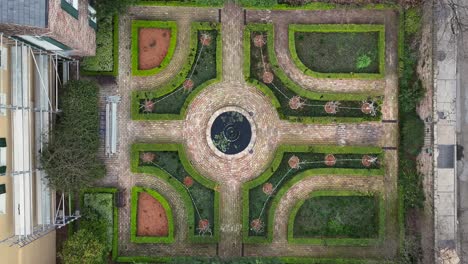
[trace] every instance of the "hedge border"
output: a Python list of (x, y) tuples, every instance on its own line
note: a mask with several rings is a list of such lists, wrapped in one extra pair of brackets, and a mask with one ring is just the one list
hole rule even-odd
[[(191, 32), (190, 47), (192, 50), (189, 55), (186, 63), (179, 73), (167, 84), (155, 90), (147, 91), (133, 91), (132, 96), (131, 115), (133, 120), (181, 120), (185, 119), (186, 111), (192, 100), (203, 90), (208, 86), (220, 82), (222, 79), (222, 47), (221, 24), (212, 22), (192, 22), (191, 27)], [(194, 88), (184, 103), (179, 114), (147, 114), (139, 113), (140, 106), (139, 103), (139, 95), (151, 92), (152, 95), (156, 98), (161, 97), (174, 91), (184, 82), (194, 62), (198, 43), (198, 30), (217, 30), (216, 55), (216, 69), (217, 73), (215, 78), (207, 81)], [(210, 25), (216, 25), (213, 27)]]
[[(159, 193), (155, 190), (148, 188), (144, 187), (134, 186), (131, 192), (131, 242), (136, 243), (174, 243), (174, 221), (171, 207), (166, 199)], [(146, 236), (137, 236), (137, 221), (138, 199), (138, 195), (143, 192), (147, 193), (157, 200), (163, 207), (166, 213), (168, 221), (168, 236), (164, 237)]]
[(214, 5), (202, 4), (188, 2), (172, 1), (154, 0), (150, 1), (138, 0), (135, 5), (146, 6), (171, 6), (190, 7), (199, 7), (210, 8), (223, 7), (223, 5), (222, 4), (218, 5)]
[[(288, 27), (288, 35), (289, 49), (293, 63), (295, 64), (297, 68), (305, 74), (315, 78), (332, 78), (340, 79), (344, 78), (351, 79), (366, 79), (371, 80), (384, 78), (385, 74), (385, 25), (369, 24), (306, 24), (308, 25), (300, 24), (290, 24)], [(295, 39), (294, 34), (297, 32), (311, 32), (334, 33), (339, 32), (343, 33), (354, 32), (379, 32), (378, 42), (379, 68), (379, 73), (328, 73), (316, 72), (304, 65), (297, 55)]]
[[(384, 201), (382, 197), (382, 194), (349, 190), (317, 190), (319, 191), (314, 191), (305, 199), (300, 200), (299, 202), (295, 204), (290, 214), (288, 222), (288, 242), (298, 244), (328, 245), (364, 246), (375, 245), (382, 244), (385, 233), (385, 218), (386, 216), (384, 206)], [(378, 238), (346, 238), (318, 237), (298, 238), (294, 238), (294, 225), (295, 219), (299, 210), (305, 202), (307, 200), (314, 197), (318, 197), (322, 196), (364, 196), (375, 197), (379, 198), (378, 207)]]
[[(176, 21), (164, 21), (142, 20), (132, 20), (131, 31), (132, 40), (131, 47), (132, 73), (133, 76), (146, 76), (153, 75), (158, 73), (162, 70), (167, 67), (171, 60), (175, 50), (177, 41), (178, 27)], [(148, 28), (171, 29), (171, 36), (169, 45), (167, 53), (160, 65), (154, 68), (146, 70), (142, 70), (138, 69), (138, 60), (139, 50), (138, 46), (139, 38), (138, 34), (140, 28)]]
[(323, 93), (304, 89), (289, 78), (279, 66), (274, 48), (274, 29), (272, 24), (249, 23), (245, 28), (244, 33), (244, 58), (243, 71), (246, 82), (260, 90), (265, 95), (269, 98), (272, 104), (276, 109), (281, 119), (288, 120), (293, 122), (312, 123), (354, 122), (375, 122), (371, 120), (366, 120), (362, 117), (333, 117), (335, 116), (315, 117), (287, 116), (282, 113), (279, 101), (269, 87), (262, 83), (250, 77), (250, 51), (251, 47), (250, 42), (250, 36), (253, 31), (265, 31), (269, 36), (267, 40), (268, 57), (274, 73), (288, 89), (302, 97), (314, 100), (328, 101), (328, 100), (351, 101), (358, 101), (365, 100), (370, 96), (384, 96), (380, 93), (335, 93)]
[(84, 205), (84, 194), (89, 193), (111, 193), (113, 198), (113, 230), (112, 253), (112, 260), (116, 260), (118, 256), (118, 240), (119, 242), (118, 233), (119, 229), (118, 212), (118, 208), (115, 203), (115, 195), (118, 191), (118, 189), (114, 187), (92, 187), (94, 188), (89, 188), (85, 189), (80, 192), (80, 207), (82, 208)]
[(249, 236), (249, 208), (250, 198), (249, 194), (250, 190), (267, 181), (274, 173), (278, 168), (284, 156), (284, 152), (309, 152), (343, 154), (367, 154), (371, 153), (384, 155), (383, 149), (376, 147), (364, 147), (348, 146), (338, 147), (332, 146), (280, 145), (276, 152), (275, 156), (270, 164), (259, 177), (247, 182), (242, 185), (242, 208), (243, 212), (242, 219), (243, 242), (252, 244), (257, 243), (271, 243), (273, 235), (273, 226), (274, 214), (276, 207), (280, 200), (279, 199), (291, 186), (304, 177), (312, 175), (338, 175), (342, 174), (374, 177), (375, 176), (379, 177), (384, 175), (385, 171), (385, 167), (384, 163), (379, 169), (370, 170), (366, 169), (327, 168), (310, 169), (293, 175), (291, 180), (285, 183), (279, 190), (272, 201), (268, 216), (267, 231), (266, 237), (259, 237)]
[(113, 18), (113, 70), (111, 71), (89, 71), (83, 70), (80, 66), (80, 72), (82, 75), (89, 76), (117, 76), (118, 74), (119, 64), (118, 66), (119, 60), (119, 18), (116, 14)]
[(395, 9), (397, 5), (395, 4), (371, 4), (359, 5), (347, 4), (349, 5), (343, 4), (336, 4), (320, 2), (311, 2), (304, 5), (297, 6), (293, 6), (285, 4), (277, 4), (270, 7), (260, 7), (245, 5), (243, 7), (249, 10), (262, 10), (266, 9), (271, 10), (317, 10), (350, 9), (363, 9), (378, 10)]
[(210, 237), (204, 236), (198, 236), (193, 233), (195, 232), (188, 232), (189, 240), (194, 243), (217, 243), (219, 240), (220, 225), (219, 227), (219, 192), (216, 190), (217, 184), (199, 174), (191, 164), (187, 157), (182, 144), (158, 144), (136, 143), (131, 146), (131, 171), (135, 173), (144, 173), (153, 175), (164, 180), (169, 184), (180, 194), (188, 213), (188, 223), (192, 230), (196, 229), (194, 214), (194, 207), (187, 191), (181, 182), (172, 179), (172, 176), (166, 172), (156, 167), (142, 167), (138, 166), (139, 160), (139, 151), (171, 151), (178, 152), (180, 160), (185, 170), (199, 183), (205, 187), (213, 190), (214, 194), (214, 204), (213, 208), (214, 212), (214, 221), (213, 225), (214, 235)]

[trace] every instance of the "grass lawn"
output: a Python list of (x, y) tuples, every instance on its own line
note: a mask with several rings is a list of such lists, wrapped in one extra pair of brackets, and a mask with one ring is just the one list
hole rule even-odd
[(326, 33), (316, 32), (295, 32), (296, 51), (299, 58), (305, 66), (316, 72), (325, 73), (379, 73), (379, 57), (378, 52), (379, 32), (333, 32)]
[(335, 238), (337, 237), (358, 238), (373, 238), (378, 236), (379, 225), (378, 214), (378, 198), (371, 196), (318, 196), (307, 199), (299, 209), (294, 222), (293, 237), (298, 238), (325, 237)]
[[(178, 153), (175, 151), (159, 151), (153, 152), (156, 156), (154, 162), (155, 164), (142, 163), (140, 160), (140, 166), (155, 166), (166, 171), (172, 176), (171, 180), (177, 180), (184, 184), (184, 180), (187, 176), (191, 177), (191, 175), (185, 170), (183, 165), (180, 160)], [(192, 177), (193, 181), (193, 185), (188, 188), (202, 219), (208, 219), (212, 227), (214, 223), (214, 191), (206, 187), (199, 183)], [(197, 226), (200, 219), (195, 209), (195, 226)], [(198, 235), (198, 232), (194, 229), (194, 233)]]

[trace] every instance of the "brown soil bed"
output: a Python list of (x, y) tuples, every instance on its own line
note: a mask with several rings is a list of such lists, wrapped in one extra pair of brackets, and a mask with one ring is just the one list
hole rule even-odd
[(167, 29), (149, 28), (142, 28), (139, 30), (138, 41), (138, 46), (139, 50), (138, 59), (138, 68), (141, 70), (146, 70), (156, 68), (160, 65), (167, 54), (170, 43), (171, 35), (171, 30)]
[(137, 236), (150, 236), (163, 237), (168, 236), (168, 221), (167, 216), (165, 210), (160, 202), (153, 197), (147, 193), (141, 192), (143, 193), (139, 193), (138, 199), (137, 222)]

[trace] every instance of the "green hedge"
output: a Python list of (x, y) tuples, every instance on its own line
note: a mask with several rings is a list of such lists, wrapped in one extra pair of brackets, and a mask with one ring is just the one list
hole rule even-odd
[[(301, 5), (292, 5), (277, 3), (267, 8), (273, 10), (322, 10), (345, 9), (359, 9), (380, 10), (388, 10), (388, 9), (392, 10), (398, 8), (398, 5), (394, 4), (338, 4), (323, 2), (311, 2)], [(262, 6), (257, 6), (246, 4), (248, 5), (244, 5), (244, 8), (249, 9), (266, 9)]]
[[(136, 76), (147, 76), (156, 74), (167, 66), (171, 60), (176, 46), (177, 40), (177, 23), (174, 21), (160, 21), (138, 20), (132, 20), (132, 45), (131, 49), (132, 59), (132, 74)], [(152, 69), (144, 70), (140, 70), (138, 66), (139, 64), (138, 57), (139, 53), (139, 49), (138, 45), (139, 41), (139, 28), (152, 28), (171, 29), (171, 35), (169, 47), (166, 55), (161, 63), (158, 67)]]
[[(289, 42), (289, 47), (292, 59), (296, 66), (305, 74), (317, 78), (335, 78), (339, 79), (344, 78), (369, 79), (380, 79), (384, 77), (385, 73), (385, 25), (346, 24), (342, 25), (328, 24), (306, 25), (292, 24), (289, 27), (289, 32), (288, 36)], [(378, 48), (379, 60), (379, 74), (367, 73), (322, 73), (313, 71), (303, 64), (299, 58), (296, 51), (295, 32), (313, 32), (330, 33), (341, 32), (346, 33), (369, 32), (378, 32), (379, 34)]]
[(84, 194), (97, 193), (109, 193), (113, 195), (113, 221), (112, 230), (113, 228), (112, 235), (112, 258), (114, 261), (117, 257), (118, 255), (118, 243), (119, 239), (118, 234), (119, 227), (118, 220), (118, 209), (116, 205), (115, 207), (115, 193), (117, 193), (117, 188), (109, 187), (97, 187), (93, 188), (89, 188), (84, 190), (80, 193), (80, 204), (82, 208), (84, 205)]
[(151, 6), (178, 6), (199, 7), (222, 7), (225, 1), (226, 0), (138, 0), (136, 4), (138, 5)]
[(243, 241), (246, 243), (271, 243), (273, 235), (273, 219), (279, 199), (294, 183), (307, 176), (320, 175), (352, 175), (375, 176), (379, 176), (383, 175), (385, 169), (383, 164), (379, 169), (370, 170), (366, 169), (329, 168), (310, 169), (297, 174), (293, 175), (291, 180), (283, 184), (279, 191), (275, 194), (267, 213), (268, 213), (266, 227), (266, 236), (249, 236), (250, 220), (250, 190), (266, 182), (278, 169), (286, 152), (311, 152), (326, 153), (343, 154), (347, 153), (358, 154), (369, 154), (373, 153), (383, 155), (382, 149), (375, 147), (355, 147), (348, 146), (344, 147), (322, 146), (304, 146), (282, 145), (277, 149), (276, 154), (269, 167), (258, 177), (251, 181), (247, 182), (242, 185), (243, 209)]
[[(103, 75), (118, 76), (119, 46), (119, 19), (117, 15), (112, 18), (112, 36), (109, 36), (108, 31), (108, 24), (102, 29), (102, 21), (98, 26), (96, 33), (96, 56), (92, 57), (86, 57), (83, 62), (80, 72), (83, 75), (88, 75), (92, 76), (99, 75)], [(104, 63), (109, 60), (109, 56), (113, 57), (112, 58), (112, 65), (106, 65), (105, 69), (103, 69), (101, 63)], [(112, 48), (109, 48), (109, 41), (112, 41)], [(90, 67), (87, 67), (87, 64), (90, 64)], [(113, 69), (109, 71), (108, 67)]]
[[(181, 144), (133, 144), (131, 148), (131, 171), (135, 173), (143, 173), (155, 175), (170, 184), (181, 196), (188, 214), (188, 223), (190, 232), (189, 233), (189, 241), (196, 243), (216, 243), (219, 239), (219, 193), (216, 189), (217, 185), (216, 183), (204, 177), (197, 172), (190, 163)], [(139, 166), (139, 151), (174, 151), (178, 152), (182, 164), (184, 168), (194, 179), (196, 181), (205, 187), (214, 190), (214, 210), (213, 236), (209, 237), (205, 236), (200, 236), (193, 234), (197, 227), (195, 224), (194, 208), (188, 192), (181, 182), (174, 180), (170, 174), (159, 168), (152, 166)]]
[(378, 236), (378, 238), (333, 238), (329, 237), (301, 238), (294, 238), (294, 225), (296, 216), (299, 210), (306, 200), (310, 198), (322, 196), (369, 196), (373, 194), (362, 192), (357, 191), (339, 190), (319, 190), (311, 193), (308, 198), (300, 201), (294, 206), (290, 214), (288, 224), (288, 242), (293, 243), (302, 244), (329, 245), (363, 246), (382, 244), (385, 233), (385, 214), (384, 201), (382, 197), (379, 197)]
[[(205, 88), (210, 85), (218, 82), (222, 80), (222, 49), (221, 26), (219, 23), (200, 22), (193, 22), (191, 26), (191, 32), (190, 47), (191, 51), (187, 59), (186, 63), (176, 76), (167, 84), (162, 87), (149, 91), (134, 91), (132, 94), (132, 99), (131, 114), (133, 120), (181, 120), (185, 119), (186, 110), (193, 99)], [(198, 30), (217, 30), (216, 53), (216, 68), (217, 74), (216, 78), (205, 82), (194, 88), (186, 100), (181, 109), (180, 114), (151, 114), (140, 113), (140, 99), (149, 97), (156, 98), (162, 97), (169, 94), (174, 91), (182, 85), (190, 71), (195, 60), (195, 56), (197, 51), (198, 39)]]
[[(169, 204), (165, 198), (160, 194), (156, 191), (152, 189), (139, 187), (133, 187), (131, 197), (131, 242), (136, 243), (174, 243), (174, 224), (173, 219), (172, 210)], [(146, 192), (154, 198), (161, 204), (165, 211), (167, 217), (168, 223), (168, 236), (164, 237), (148, 236), (137, 236), (137, 223), (138, 201), (139, 193), (143, 193), (141, 192)]]
[[(294, 93), (300, 96), (311, 100), (330, 101), (336, 100), (341, 101), (360, 101), (367, 100), (370, 96), (379, 97), (383, 95), (376, 93), (357, 94), (355, 93), (346, 94), (340, 93), (326, 93), (307, 90), (303, 88), (291, 80), (284, 72), (279, 65), (277, 60), (276, 53), (274, 49), (274, 29), (272, 24), (258, 24), (252, 23), (245, 26), (244, 37), (244, 58), (243, 71), (246, 81), (260, 90), (264, 94), (269, 97), (272, 104), (276, 109), (281, 119), (285, 119), (293, 122), (314, 123), (350, 122), (363, 122), (370, 121), (363, 117), (341, 117), (331, 116), (319, 117), (297, 116), (288, 116), (283, 113), (280, 102), (277, 98), (274, 93), (269, 87), (255, 79), (250, 74), (250, 70), (251, 64), (250, 60), (251, 56), (251, 33), (254, 31), (262, 31), (267, 32), (268, 36), (267, 38), (268, 58), (275, 76), (289, 89)], [(382, 100), (379, 100), (379, 104), (381, 104)]]

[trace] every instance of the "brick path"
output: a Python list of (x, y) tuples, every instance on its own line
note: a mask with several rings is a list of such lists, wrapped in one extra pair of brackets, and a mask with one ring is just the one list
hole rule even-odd
[[(392, 255), (397, 247), (388, 244), (387, 249), (378, 248), (326, 247), (288, 244), (284, 242), (284, 223), (289, 207), (303, 195), (309, 192), (317, 182), (307, 179), (289, 191), (287, 200), (281, 201), (281, 208), (276, 215), (278, 232), (272, 245), (242, 245), (242, 233), (241, 184), (258, 176), (267, 168), (280, 144), (305, 144), (397, 146), (397, 124), (374, 122), (354, 124), (311, 124), (291, 123), (280, 119), (276, 110), (261, 92), (245, 83), (242, 75), (243, 55), (242, 39), (243, 25), (243, 10), (235, 5), (227, 4), (222, 10), (223, 64), (223, 81), (205, 88), (192, 102), (188, 108), (185, 120), (175, 121), (133, 121), (130, 116), (131, 94), (133, 90), (160, 87), (179, 71), (185, 62), (189, 51), (189, 28), (191, 21), (218, 21), (218, 10), (209, 8), (165, 7), (132, 7), (126, 15), (120, 16), (119, 68), (118, 85), (101, 90), (102, 95), (119, 94), (123, 97), (119, 107), (119, 154), (105, 159), (108, 173), (102, 184), (116, 186), (127, 190), (127, 205), (119, 210), (119, 256), (147, 256), (216, 255), (217, 251), (221, 257), (232, 257), (244, 255), (281, 256), (318, 256), (339, 255), (349, 257)], [(220, 184), (220, 241), (217, 250), (217, 245), (190, 244), (187, 240), (187, 215), (180, 196), (166, 183), (155, 176), (130, 173), (130, 145), (137, 142), (170, 143), (184, 143), (187, 155), (192, 164), (203, 175)], [(156, 75), (145, 77), (131, 76), (131, 19), (174, 20), (178, 23), (178, 40), (173, 59), (166, 68)], [(135, 244), (130, 242), (130, 190), (134, 185), (153, 188), (166, 197), (173, 209), (176, 242), (170, 245), (154, 244)], [(208, 146), (206, 136), (207, 122), (216, 110), (227, 106), (237, 106), (251, 113), (256, 130), (256, 139), (252, 154), (248, 154), (238, 159), (227, 159), (217, 156)], [(396, 70), (395, 47), (387, 43), (387, 78), (383, 81), (335, 80), (311, 80), (308, 76), (292, 74), (296, 66), (288, 64), (287, 58), (279, 62), (286, 72), (297, 82), (308, 89), (354, 92), (384, 89), (385, 97), (383, 111), (385, 119), (396, 118), (397, 83), (394, 74)], [(385, 153), (386, 173), (382, 180), (371, 178), (338, 176), (327, 176), (328, 184), (345, 189), (379, 189), (385, 194), (387, 210), (396, 211), (396, 176), (397, 156), (391, 153)], [(327, 23), (337, 14), (331, 11), (315, 13), (312, 19), (309, 10), (286, 16), (284, 11), (248, 11), (248, 21), (255, 21), (267, 16), (283, 31), (288, 22), (308, 22), (313, 19)], [(387, 221), (387, 231), (390, 242), (397, 241), (395, 221)], [(276, 39), (276, 51), (286, 55), (284, 44), (280, 39)], [(375, 22), (381, 22), (386, 13), (375, 10)], [(393, 17), (385, 21), (390, 35), (396, 34), (389, 24), (395, 22)], [(351, 12), (349, 18), (358, 19), (358, 15)]]

